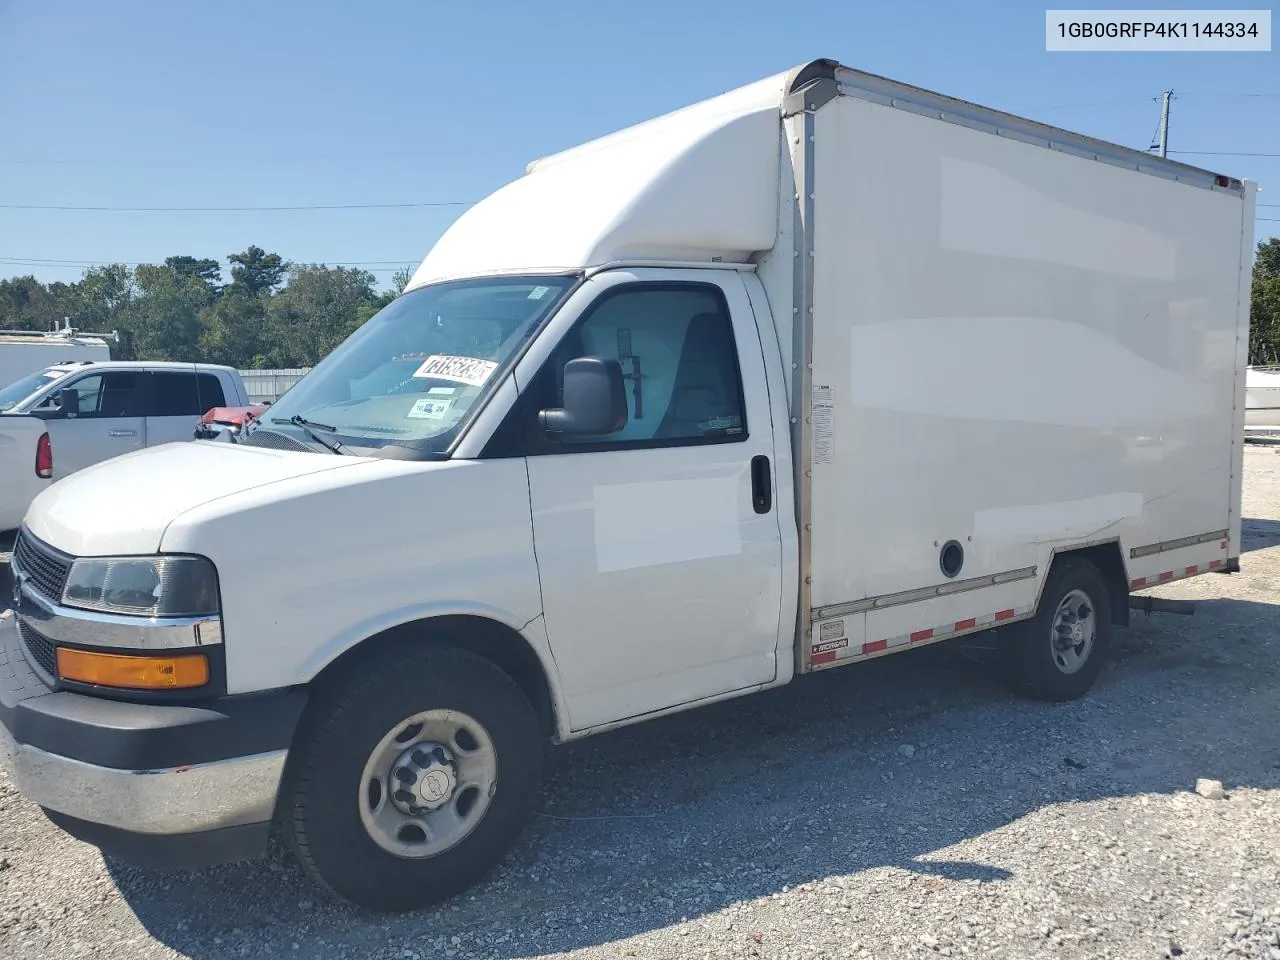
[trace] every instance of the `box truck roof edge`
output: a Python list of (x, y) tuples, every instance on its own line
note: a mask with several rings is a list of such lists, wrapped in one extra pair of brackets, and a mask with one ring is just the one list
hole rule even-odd
[(843, 94), (1188, 185), (1240, 195), (1246, 187), (1239, 179), (1081, 134), (819, 59), (531, 162), (523, 174), (467, 210), (444, 234), (418, 268), (405, 290), (456, 277), (519, 271), (568, 272), (617, 262), (712, 261), (743, 263), (773, 246), (778, 212), (772, 198), (777, 184), (779, 119), (820, 107)]

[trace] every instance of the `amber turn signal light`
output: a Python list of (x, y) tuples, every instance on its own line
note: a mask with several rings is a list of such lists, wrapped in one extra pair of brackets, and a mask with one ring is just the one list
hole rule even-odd
[(66, 680), (110, 687), (138, 689), (176, 689), (200, 687), (209, 681), (208, 659), (202, 654), (171, 656), (143, 656), (93, 652), (59, 647), (57, 651), (57, 667), (59, 677)]

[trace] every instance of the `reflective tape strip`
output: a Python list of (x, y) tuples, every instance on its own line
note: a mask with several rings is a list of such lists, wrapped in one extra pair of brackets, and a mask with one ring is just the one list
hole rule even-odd
[(1165, 571), (1153, 576), (1136, 578), (1130, 581), (1130, 589), (1135, 590), (1196, 576), (1223, 569), (1226, 561), (1220, 560), (1214, 560), (1209, 562), (1193, 566), (1189, 566), (1177, 571)]
[(841, 658), (836, 650), (829, 650), (812, 654), (811, 661), (814, 666), (818, 666), (862, 660), (916, 646), (921, 646), (958, 636), (966, 633), (975, 632), (1031, 617), (1033, 608), (1008, 608), (983, 616), (971, 617), (893, 637), (864, 642), (860, 648), (852, 648), (853, 652)]

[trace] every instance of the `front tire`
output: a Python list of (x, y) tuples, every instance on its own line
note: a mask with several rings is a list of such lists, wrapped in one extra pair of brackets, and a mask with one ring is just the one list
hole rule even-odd
[(1051, 702), (1064, 702), (1082, 697), (1095, 683), (1109, 654), (1112, 626), (1112, 599), (1105, 578), (1095, 565), (1081, 558), (1069, 556), (1056, 560), (1045, 585), (1035, 616), (1009, 630), (1005, 657), (1008, 677), (1017, 691), (1033, 698)]
[(535, 710), (515, 682), (492, 662), (454, 648), (396, 646), (365, 665), (356, 678), (321, 691), (309, 708), (308, 720), (296, 746), (287, 788), (288, 826), (298, 856), (310, 874), (339, 897), (374, 910), (404, 911), (423, 907), (455, 895), (476, 882), (506, 855), (531, 815), (539, 793), (544, 740)]

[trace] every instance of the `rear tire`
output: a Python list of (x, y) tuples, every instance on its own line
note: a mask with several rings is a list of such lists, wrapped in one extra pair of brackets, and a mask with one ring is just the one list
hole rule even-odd
[(1007, 635), (1004, 661), (1008, 678), (1016, 691), (1033, 698), (1050, 702), (1063, 702), (1079, 698), (1091, 688), (1100, 674), (1110, 650), (1113, 601), (1104, 576), (1093, 564), (1079, 557), (1065, 556), (1055, 561), (1045, 584), (1036, 613), (1032, 618), (1010, 628)]
[(420, 908), (451, 897), (475, 883), (507, 854), (531, 815), (538, 798), (544, 745), (541, 726), (530, 702), (510, 676), (484, 658), (453, 648), (396, 646), (362, 667), (355, 678), (321, 691), (309, 707), (307, 723), (295, 746), (287, 790), (287, 828), (300, 861), (313, 877), (339, 897), (374, 910), (399, 911)]

